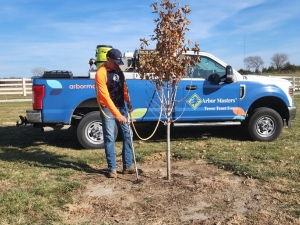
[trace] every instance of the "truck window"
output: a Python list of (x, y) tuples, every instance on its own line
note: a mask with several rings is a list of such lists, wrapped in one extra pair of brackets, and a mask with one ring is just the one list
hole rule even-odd
[(226, 70), (223, 66), (211, 59), (206, 57), (201, 57), (201, 61), (197, 63), (194, 67), (188, 67), (187, 70), (187, 76), (193, 78), (199, 78), (208, 79), (209, 76), (213, 74), (217, 74), (220, 78), (221, 77), (224, 75), (225, 75)]

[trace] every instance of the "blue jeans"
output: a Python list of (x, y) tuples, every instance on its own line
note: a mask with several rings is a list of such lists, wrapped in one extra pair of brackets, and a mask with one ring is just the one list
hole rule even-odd
[[(102, 120), (103, 133), (104, 139), (104, 143), (106, 158), (109, 170), (116, 170), (117, 166), (116, 164), (115, 141), (114, 128), (115, 130), (115, 124), (116, 122), (120, 130), (123, 138), (122, 157), (123, 169), (131, 168), (133, 156), (132, 153), (132, 141), (130, 133), (131, 132), (131, 128), (129, 124), (122, 124), (114, 118), (114, 117), (108, 109), (108, 108), (101, 106), (100, 109), (100, 116)], [(124, 106), (124, 108), (119, 108), (120, 113), (128, 119), (128, 115), (127, 110)]]

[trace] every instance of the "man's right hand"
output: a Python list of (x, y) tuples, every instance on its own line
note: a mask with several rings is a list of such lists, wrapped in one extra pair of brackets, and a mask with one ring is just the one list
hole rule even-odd
[(127, 121), (126, 117), (122, 115), (116, 119), (122, 124), (125, 124)]

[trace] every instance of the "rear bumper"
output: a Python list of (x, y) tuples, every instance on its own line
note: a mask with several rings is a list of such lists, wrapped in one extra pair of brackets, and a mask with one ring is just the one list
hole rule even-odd
[(42, 123), (42, 117), (41, 110), (26, 110), (26, 116), (28, 123)]

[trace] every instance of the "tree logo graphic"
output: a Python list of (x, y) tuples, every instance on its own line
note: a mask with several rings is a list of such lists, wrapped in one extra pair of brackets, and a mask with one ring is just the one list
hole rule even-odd
[(192, 95), (187, 101), (188, 104), (195, 110), (201, 105), (202, 101), (202, 100), (196, 93)]

